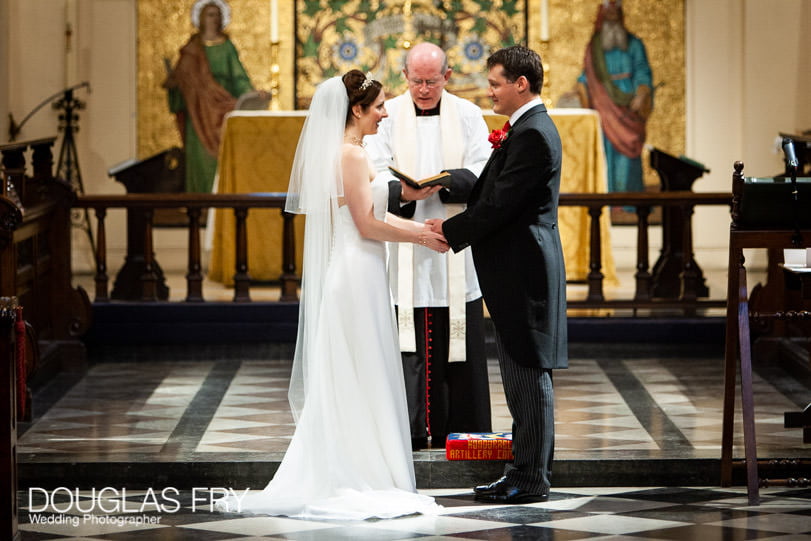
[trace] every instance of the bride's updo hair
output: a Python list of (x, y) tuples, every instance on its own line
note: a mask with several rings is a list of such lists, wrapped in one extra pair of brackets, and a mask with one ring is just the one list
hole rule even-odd
[(382, 84), (376, 80), (368, 79), (360, 70), (354, 69), (343, 75), (342, 80), (346, 88), (347, 94), (349, 101), (346, 121), (348, 124), (352, 116), (352, 106), (360, 104), (364, 112), (376, 100), (382, 88)]

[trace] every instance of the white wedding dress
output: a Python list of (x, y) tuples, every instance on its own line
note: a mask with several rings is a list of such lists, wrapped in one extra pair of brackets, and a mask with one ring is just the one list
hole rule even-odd
[[(315, 343), (312, 348), (306, 398), (293, 438), (274, 478), (262, 492), (251, 491), (240, 503), (233, 498), (219, 501), (220, 509), (245, 513), (317, 518), (361, 519), (373, 517), (388, 518), (416, 513), (435, 514), (441, 509), (432, 498), (416, 493), (406, 401), (395, 317), (387, 281), (385, 243), (361, 238), (347, 206), (338, 208), (333, 237), (333, 251), (326, 275)], [(389, 189), (386, 180), (381, 175), (371, 183), (376, 218), (384, 220)]]

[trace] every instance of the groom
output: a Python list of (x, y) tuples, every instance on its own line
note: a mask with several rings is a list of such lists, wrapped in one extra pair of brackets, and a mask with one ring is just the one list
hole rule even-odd
[(551, 369), (568, 367), (565, 286), (565, 272), (557, 219), (562, 150), (558, 132), (539, 97), (543, 80), (543, 69), (538, 54), (520, 45), (498, 50), (487, 59), (489, 92), (494, 112), (510, 117), (503, 131), (495, 130), (490, 137), (494, 150), (471, 192), (465, 211), (445, 221), (429, 221), (436, 232), (442, 232), (455, 252), (470, 246), (483, 295), (495, 327), (500, 366), (507, 403), (513, 418), (513, 462), (506, 465), (503, 477), (493, 483), (475, 488), (476, 499), (496, 503), (520, 503), (548, 500), (554, 445), (554, 402)]

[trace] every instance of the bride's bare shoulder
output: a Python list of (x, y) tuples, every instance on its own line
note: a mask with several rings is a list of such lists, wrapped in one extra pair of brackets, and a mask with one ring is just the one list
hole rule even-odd
[(342, 144), (341, 151), (343, 156), (347, 156), (350, 155), (358, 157), (366, 157), (366, 152), (364, 148), (360, 146), (350, 143), (346, 142)]
[(360, 166), (368, 163), (368, 158), (364, 149), (356, 145), (346, 143), (342, 145), (341, 154), (342, 161), (347, 165)]
[(371, 159), (363, 148), (357, 145), (345, 143), (342, 148), (342, 166), (344, 173), (344, 178), (348, 178), (368, 179), (370, 182), (374, 180), (374, 164)]

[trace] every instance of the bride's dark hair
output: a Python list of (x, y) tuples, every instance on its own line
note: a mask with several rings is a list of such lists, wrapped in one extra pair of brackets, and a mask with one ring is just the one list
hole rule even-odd
[(380, 81), (368, 79), (360, 70), (354, 69), (343, 75), (342, 80), (347, 92), (348, 99), (349, 99), (346, 122), (348, 123), (352, 115), (352, 106), (360, 104), (364, 112), (377, 98), (382, 88)]

